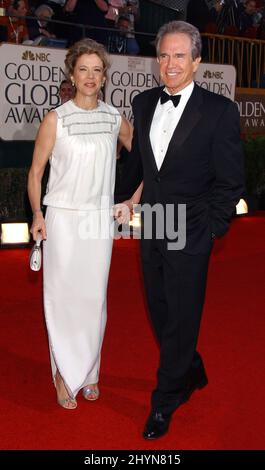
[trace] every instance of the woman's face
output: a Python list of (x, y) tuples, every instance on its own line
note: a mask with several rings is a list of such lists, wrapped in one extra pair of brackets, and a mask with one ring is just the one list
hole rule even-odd
[(85, 53), (77, 59), (71, 79), (74, 81), (77, 93), (87, 97), (93, 97), (98, 95), (101, 88), (105, 81), (104, 70), (104, 66), (102, 61), (97, 54), (87, 54)]

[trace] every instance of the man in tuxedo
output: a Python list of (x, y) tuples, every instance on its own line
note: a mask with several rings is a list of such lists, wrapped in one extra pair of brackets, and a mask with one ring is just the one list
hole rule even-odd
[[(226, 233), (237, 203), (244, 190), (243, 156), (240, 141), (239, 114), (236, 106), (231, 100), (201, 88), (194, 83), (193, 76), (200, 62), (201, 52), (201, 40), (199, 32), (194, 26), (182, 21), (174, 21), (161, 26), (157, 36), (157, 57), (164, 86), (145, 91), (136, 96), (133, 102), (134, 124), (134, 134), (130, 167), (124, 170), (125, 186), (128, 182), (128, 177), (134, 181), (133, 192), (143, 178), (144, 185), (142, 202), (152, 208), (159, 206), (163, 213), (146, 217), (144, 210), (142, 229), (152, 237), (141, 238), (141, 250), (145, 287), (151, 319), (160, 348), (160, 362), (158, 370), (156, 387), (152, 394), (150, 415), (146, 423), (143, 436), (147, 439), (156, 439), (167, 432), (172, 414), (179, 406), (187, 401), (195, 390), (203, 388), (208, 382), (202, 359), (196, 348), (204, 300), (209, 259), (215, 237), (221, 237)], [(173, 222), (176, 231), (183, 234), (174, 240), (165, 228)], [(163, 236), (156, 237), (157, 224), (161, 227), (161, 219), (164, 224)], [(186, 224), (185, 230), (185, 217), (178, 218), (178, 207), (185, 208)], [(168, 207), (174, 208), (174, 216), (165, 214)], [(156, 219), (156, 227), (148, 225)], [(182, 239), (185, 231), (186, 241)]]

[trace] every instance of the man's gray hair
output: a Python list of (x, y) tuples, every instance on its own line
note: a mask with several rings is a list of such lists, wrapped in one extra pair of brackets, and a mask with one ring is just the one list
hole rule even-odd
[(35, 15), (37, 16), (43, 13), (43, 12), (47, 12), (48, 11), (52, 17), (54, 15), (54, 11), (53, 10), (50, 6), (45, 4), (42, 4), (36, 8), (35, 11)]
[(201, 57), (202, 43), (200, 33), (198, 29), (194, 26), (189, 23), (182, 21), (171, 21), (161, 26), (157, 34), (155, 44), (156, 42), (156, 49), (157, 55), (159, 58), (160, 50), (160, 44), (162, 39), (166, 34), (183, 33), (189, 36), (191, 40), (191, 51), (192, 59), (194, 60), (199, 57)]

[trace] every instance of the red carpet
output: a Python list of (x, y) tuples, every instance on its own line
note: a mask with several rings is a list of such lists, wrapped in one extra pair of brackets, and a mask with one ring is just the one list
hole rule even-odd
[(254, 216), (248, 216), (234, 220), (229, 234), (222, 240), (216, 242), (210, 268), (206, 305), (201, 330), (199, 349), (204, 357), (209, 379), (209, 386), (193, 395), (190, 401), (175, 413), (169, 433), (156, 442), (146, 442), (141, 437), (142, 429), (149, 410), (149, 398), (154, 382), (158, 358), (158, 351), (150, 329), (144, 305), (138, 254), (138, 241), (122, 240), (115, 242), (109, 288), (108, 302), (109, 316), (102, 358), (101, 396), (98, 402), (90, 403), (79, 397), (77, 411), (62, 410), (55, 402), (55, 391), (51, 382), (49, 359), (42, 312), (41, 274), (30, 272), (28, 266), (28, 250), (0, 250), (1, 314), (1, 366), (0, 389), (1, 426), (0, 431), (1, 449), (232, 449), (265, 449), (264, 414), (265, 383), (264, 373), (265, 343), (264, 339), (265, 321), (264, 311), (265, 269), (265, 213)]

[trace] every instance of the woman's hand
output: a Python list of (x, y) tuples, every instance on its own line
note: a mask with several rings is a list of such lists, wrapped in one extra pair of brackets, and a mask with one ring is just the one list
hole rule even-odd
[(113, 206), (113, 214), (115, 218), (118, 222), (120, 224), (128, 224), (131, 218), (131, 216), (133, 211), (133, 207), (132, 202), (131, 200), (127, 200), (125, 201), (117, 204)]
[(132, 218), (134, 207), (134, 205), (138, 205), (141, 198), (141, 196), (143, 188), (143, 181), (142, 181), (130, 199), (124, 201), (113, 206), (113, 212), (114, 216), (119, 223), (122, 224), (128, 224), (129, 222)]
[(33, 215), (33, 220), (32, 225), (30, 231), (33, 237), (33, 240), (36, 241), (37, 239), (37, 235), (41, 232), (42, 240), (47, 239), (45, 221), (42, 212), (38, 212)]

